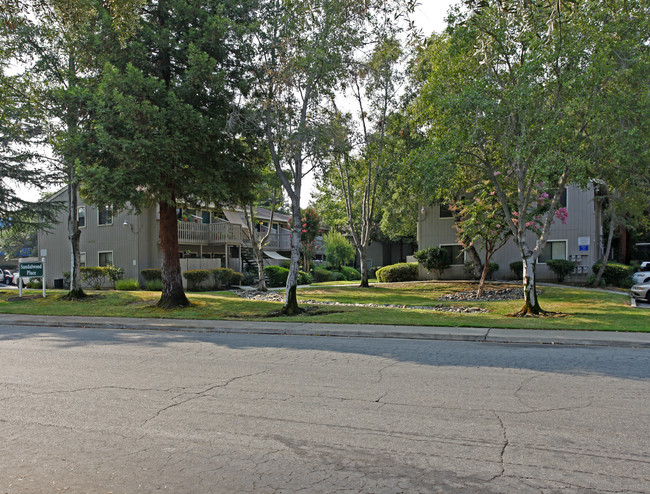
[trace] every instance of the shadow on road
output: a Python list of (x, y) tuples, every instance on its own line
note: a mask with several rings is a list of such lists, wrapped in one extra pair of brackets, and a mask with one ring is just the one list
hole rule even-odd
[[(13, 326), (0, 325), (0, 344), (26, 339), (41, 340), (57, 348), (71, 348), (92, 345), (136, 345), (142, 347), (159, 348), (201, 342), (234, 350), (258, 349), (312, 351), (375, 357), (394, 361), (441, 367), (449, 366), (527, 369), (536, 371), (576, 375), (603, 375), (620, 378), (640, 380), (650, 380), (650, 349), (565, 346), (501, 344), (487, 343), (388, 339), (269, 335), (232, 334), (108, 329)], [(484, 352), (468, 352), (468, 346), (479, 346), (485, 348)]]

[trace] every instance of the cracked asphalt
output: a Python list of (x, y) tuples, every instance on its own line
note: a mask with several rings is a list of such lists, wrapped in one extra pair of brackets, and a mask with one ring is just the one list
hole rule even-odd
[(92, 328), (2, 325), (0, 336), (0, 493), (37, 492), (114, 492), (262, 493), (563, 492), (650, 493), (650, 348), (531, 345), (470, 342), (177, 332)]

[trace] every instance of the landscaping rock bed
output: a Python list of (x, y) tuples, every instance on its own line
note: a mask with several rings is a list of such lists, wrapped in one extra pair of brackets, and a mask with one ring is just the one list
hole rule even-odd
[[(522, 288), (505, 288), (501, 289), (485, 289), (481, 298), (476, 298), (476, 291), (472, 291), (458, 292), (445, 295), (438, 298), (440, 300), (465, 301), (488, 301), (511, 300), (518, 300), (523, 299), (523, 292)], [(541, 293), (539, 289), (536, 292)]]
[[(327, 301), (305, 300), (300, 300), (300, 303), (320, 305), (339, 306), (364, 307), (383, 308), (415, 309), (459, 313), (485, 313), (490, 312), (486, 309), (477, 307), (451, 306), (447, 306), (441, 304), (433, 306), (409, 306), (393, 304), (380, 304), (344, 303)], [(284, 296), (277, 292), (261, 292), (252, 290), (244, 291), (238, 291), (233, 292), (243, 298), (251, 300), (258, 300), (278, 302), (284, 301)]]

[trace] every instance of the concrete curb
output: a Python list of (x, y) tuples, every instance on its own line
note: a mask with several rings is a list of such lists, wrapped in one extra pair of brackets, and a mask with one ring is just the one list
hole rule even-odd
[(256, 321), (194, 320), (164, 319), (115, 318), (60, 316), (41, 316), (0, 314), (0, 325), (47, 327), (112, 329), (150, 331), (163, 331), (204, 333), (259, 334), (373, 338), (390, 338), (453, 341), (467, 341), (494, 343), (599, 346), (650, 348), (650, 333), (638, 333), (595, 331), (530, 330), (491, 328), (405, 326), (323, 324)]

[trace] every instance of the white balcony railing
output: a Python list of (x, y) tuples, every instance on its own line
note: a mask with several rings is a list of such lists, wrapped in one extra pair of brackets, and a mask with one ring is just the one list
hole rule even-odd
[(241, 225), (232, 224), (224, 222), (207, 224), (191, 222), (186, 222), (178, 221), (178, 234), (179, 244), (198, 245), (221, 244), (238, 244), (242, 242), (242, 230)]

